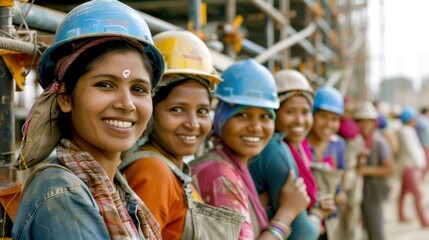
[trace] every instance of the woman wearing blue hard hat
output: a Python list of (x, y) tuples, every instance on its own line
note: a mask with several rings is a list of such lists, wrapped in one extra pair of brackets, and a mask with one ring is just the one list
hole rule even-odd
[(309, 200), (302, 179), (295, 182), (292, 173), (283, 187), (278, 210), (269, 222), (264, 207), (261, 203), (253, 181), (248, 169), (248, 165), (252, 158), (261, 152), (273, 136), (274, 130), (275, 111), (279, 106), (274, 78), (266, 68), (253, 60), (249, 59), (237, 62), (231, 66), (222, 74), (223, 82), (219, 84), (215, 94), (220, 99), (215, 111), (213, 136), (215, 143), (214, 148), (204, 155), (190, 163), (194, 173), (197, 177), (201, 195), (206, 203), (219, 207), (224, 206), (231, 208), (241, 213), (246, 217), (240, 232), (239, 239), (285, 239), (292, 233), (289, 225), (296, 216), (307, 207)]
[(409, 107), (404, 107), (399, 117), (404, 125), (398, 130), (399, 148), (399, 153), (398, 157), (399, 169), (401, 169), (402, 181), (398, 204), (399, 220), (404, 222), (409, 221), (405, 214), (404, 205), (405, 196), (409, 193), (413, 194), (415, 207), (417, 211), (421, 226), (424, 227), (429, 227), (429, 222), (425, 213), (422, 200), (423, 198), (419, 181), (421, 172), (426, 166), (426, 162), (424, 150), (418, 138), (415, 128), (418, 116), (418, 112), (413, 107), (407, 106)]
[[(336, 180), (331, 182), (337, 186), (326, 186), (326, 188), (337, 190), (333, 192), (326, 192), (322, 187), (324, 186), (320, 179), (325, 174), (320, 174), (320, 178), (317, 176), (324, 170), (315, 172), (315, 167), (322, 167), (335, 172), (338, 177), (345, 168), (345, 155), (346, 145), (344, 139), (336, 134), (339, 129), (341, 117), (344, 113), (344, 103), (342, 94), (333, 87), (321, 87), (315, 91), (313, 110), (313, 125), (307, 138), (311, 148), (313, 173), (318, 184), (320, 194), (333, 194), (337, 205), (344, 204), (346, 197), (340, 185), (344, 182), (339, 179), (339, 184)], [(323, 239), (330, 236), (334, 237), (339, 236), (338, 221), (338, 214), (335, 213), (325, 221), (326, 232), (320, 236)]]
[[(120, 154), (131, 147), (144, 133), (151, 117), (152, 109), (152, 92), (162, 75), (164, 64), (161, 54), (153, 44), (151, 34), (145, 21), (138, 12), (116, 0), (94, 0), (78, 6), (69, 13), (58, 28), (53, 45), (44, 52), (39, 63), (39, 81), (45, 90), (37, 100), (24, 128), (24, 137), (17, 165), (22, 171), (34, 167), (34, 171), (27, 181), (13, 227), (12, 236), (16, 239), (161, 239), (159, 225), (144, 204), (131, 189), (117, 169), (120, 162)], [(56, 159), (48, 164), (40, 163), (56, 148)]]

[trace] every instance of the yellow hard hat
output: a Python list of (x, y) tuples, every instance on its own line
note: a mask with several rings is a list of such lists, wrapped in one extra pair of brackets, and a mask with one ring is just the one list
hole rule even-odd
[(165, 61), (165, 66), (164, 77), (161, 81), (158, 86), (164, 86), (169, 84), (174, 81), (177, 81), (177, 78), (168, 78), (168, 76), (180, 74), (194, 76), (197, 78), (201, 78), (208, 81), (211, 90), (214, 90), (217, 84), (223, 80), (220, 77), (216, 75), (216, 71), (213, 66), (211, 55), (207, 46), (198, 36), (188, 31), (173, 30), (159, 33), (153, 37), (155, 45), (161, 52)]

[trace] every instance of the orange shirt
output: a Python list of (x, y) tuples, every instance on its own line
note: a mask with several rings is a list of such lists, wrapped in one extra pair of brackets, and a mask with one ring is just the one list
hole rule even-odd
[[(144, 202), (159, 223), (162, 230), (162, 235), (163, 239), (181, 239), (184, 229), (186, 214), (186, 203), (182, 183), (171, 170), (166, 163), (162, 160), (155, 157), (148, 157), (136, 161), (127, 168), (123, 172), (130, 186)], [(199, 197), (194, 188), (193, 195)]]

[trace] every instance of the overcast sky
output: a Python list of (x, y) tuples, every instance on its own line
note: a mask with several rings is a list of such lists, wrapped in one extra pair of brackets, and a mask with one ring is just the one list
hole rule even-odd
[[(368, 16), (369, 64), (369, 77), (370, 85), (373, 90), (378, 90), (378, 86), (382, 77), (405, 76), (412, 80), (416, 90), (420, 87), (422, 78), (429, 75), (429, 1), (425, 0), (368, 0)], [(382, 1), (384, 2), (384, 42), (381, 36), (382, 30), (380, 22), (380, 6)], [(382, 51), (384, 47), (384, 65), (382, 59)]]

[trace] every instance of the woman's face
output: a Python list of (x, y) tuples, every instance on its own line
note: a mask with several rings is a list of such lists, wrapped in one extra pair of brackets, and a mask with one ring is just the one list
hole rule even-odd
[(268, 111), (258, 107), (250, 107), (236, 114), (227, 120), (225, 123), (221, 137), (224, 143), (236, 153), (241, 160), (247, 161), (251, 157), (258, 155), (268, 143), (274, 132), (274, 122), (271, 115)]
[(357, 123), (361, 134), (365, 137), (369, 135), (369, 134), (373, 132), (376, 127), (376, 120), (370, 119), (361, 119), (363, 120), (358, 120)]
[(307, 99), (301, 95), (297, 95), (292, 97), (285, 100), (282, 104), (277, 112), (276, 125), (276, 130), (285, 133), (287, 140), (293, 144), (298, 144), (302, 142), (305, 138), (308, 132), (311, 128), (313, 123), (313, 119), (311, 110), (311, 106)]
[(131, 51), (124, 52), (112, 52), (105, 55), (91, 64), (90, 70), (79, 79), (73, 92), (72, 96), (59, 97), (65, 101), (59, 100), (62, 111), (70, 114), (72, 126), (72, 138), (82, 149), (93, 154), (100, 154), (107, 155), (111, 153), (117, 154), (128, 149), (139, 139), (146, 127), (152, 113), (151, 81), (150, 76), (147, 70), (144, 66), (142, 58), (138, 53)]
[(313, 126), (311, 132), (315, 137), (322, 141), (328, 141), (332, 135), (336, 134), (339, 128), (340, 124), (340, 120), (341, 116), (335, 113), (327, 111), (321, 110), (317, 110), (314, 115), (313, 118)]
[(151, 139), (164, 150), (177, 159), (194, 154), (211, 129), (212, 123), (210, 116), (210, 102), (208, 90), (201, 84), (196, 81), (191, 80), (174, 87), (166, 99), (158, 103), (155, 107), (155, 128), (151, 135)]

